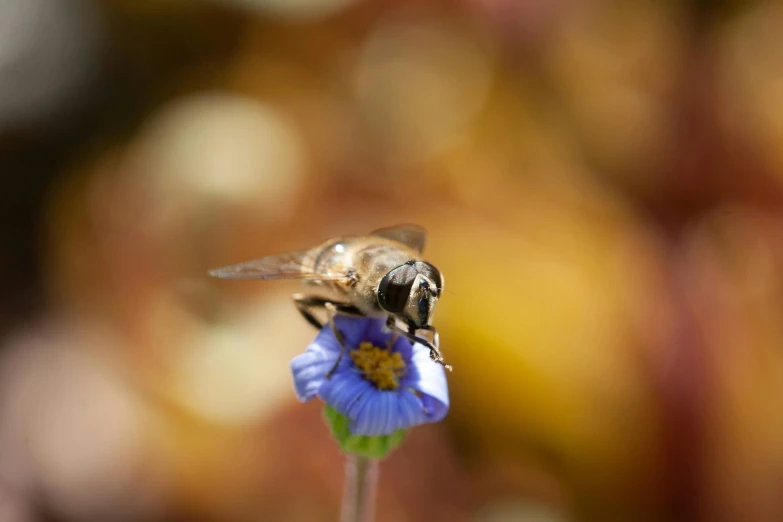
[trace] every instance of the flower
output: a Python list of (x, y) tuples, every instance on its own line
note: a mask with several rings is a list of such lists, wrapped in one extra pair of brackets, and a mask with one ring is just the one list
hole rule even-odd
[(449, 408), (448, 388), (444, 368), (430, 359), (429, 349), (418, 343), (412, 344), (404, 337), (395, 335), (387, 329), (384, 320), (338, 316), (333, 320), (345, 338), (346, 351), (331, 378), (327, 379), (327, 375), (337, 360), (340, 352), (340, 345), (329, 326), (325, 326), (304, 353), (294, 358), (291, 363), (296, 393), (303, 403), (318, 396), (329, 406), (348, 419), (350, 434), (365, 436), (382, 436), (419, 424), (438, 422), (444, 418)]

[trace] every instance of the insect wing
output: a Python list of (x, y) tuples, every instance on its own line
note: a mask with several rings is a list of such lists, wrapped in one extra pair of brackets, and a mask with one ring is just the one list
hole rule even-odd
[(309, 255), (309, 251), (301, 251), (269, 256), (249, 261), (217, 268), (209, 271), (210, 276), (222, 279), (249, 279), (272, 280), (295, 280), (326, 281), (343, 280), (348, 278), (348, 274), (337, 274), (333, 273), (325, 274), (315, 273), (307, 270)]
[(426, 231), (421, 227), (415, 225), (405, 224), (379, 229), (372, 232), (371, 235), (385, 238), (393, 240), (405, 245), (420, 253), (423, 251), (426, 241)]

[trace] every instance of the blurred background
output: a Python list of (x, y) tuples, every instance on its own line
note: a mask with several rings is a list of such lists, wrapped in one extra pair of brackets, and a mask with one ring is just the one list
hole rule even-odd
[(783, 519), (783, 5), (779, 1), (556, 0), (0, 0), (0, 522), (216, 522), (337, 520), (343, 462), (321, 419), (320, 404), (297, 404), (287, 364), (315, 335), (289, 302), (297, 284), (209, 281), (207, 269), (401, 222), (421, 223), (430, 233), (426, 255), (445, 273), (446, 291), (436, 314), (444, 354), (455, 370), (449, 377), (453, 407), (445, 423), (414, 429), (407, 443), (382, 465), (378, 512), (380, 522), (779, 521)]

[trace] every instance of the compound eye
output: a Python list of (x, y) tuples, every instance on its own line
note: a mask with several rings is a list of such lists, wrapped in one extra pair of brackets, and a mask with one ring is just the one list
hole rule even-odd
[(431, 263), (418, 261), (415, 265), (418, 272), (426, 277), (433, 282), (435, 286), (434, 293), (435, 295), (439, 295), (442, 290), (443, 280), (439, 270), (433, 265)]
[(381, 281), (378, 292), (378, 300), (381, 307), (385, 310), (391, 313), (398, 314), (403, 311), (407, 303), (415, 279), (418, 274), (416, 270), (413, 266), (406, 264), (398, 267), (386, 274)]

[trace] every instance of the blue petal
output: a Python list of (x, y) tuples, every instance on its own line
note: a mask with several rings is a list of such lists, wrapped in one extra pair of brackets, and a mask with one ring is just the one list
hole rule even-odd
[(333, 357), (323, 350), (309, 350), (304, 353), (294, 358), (290, 363), (293, 376), (296, 395), (301, 402), (305, 402), (311, 400), (317, 393), (324, 381), (326, 373), (330, 370), (336, 360), (336, 356)]
[(432, 361), (429, 356), (429, 349), (417, 342), (413, 347), (411, 362), (408, 366), (406, 375), (401, 379), (401, 385), (416, 390), (422, 394), (421, 400), (428, 412), (429, 422), (437, 422), (445, 417), (449, 408), (448, 384), (443, 366)]
[(411, 390), (405, 389), (400, 394), (399, 406), (400, 428), (405, 428), (421, 424), (433, 421), (426, 415), (425, 407), (420, 399)]
[(399, 399), (399, 394), (395, 392), (374, 390), (377, 393), (368, 394), (361, 407), (356, 413), (355, 417), (349, 417), (350, 421), (349, 427), (352, 434), (368, 436), (377, 436), (390, 434), (398, 429), (400, 417), (397, 407)]
[(424, 422), (431, 423), (439, 422), (445, 418), (449, 410), (449, 401), (443, 402), (428, 395), (422, 395), (421, 402), (423, 404), (424, 410), (423, 410), (427, 420)]
[(378, 393), (371, 383), (365, 379), (358, 373), (349, 369), (342, 372), (335, 373), (331, 380), (327, 380), (323, 383), (318, 391), (318, 396), (337, 411), (350, 419), (356, 416), (356, 411), (361, 408), (367, 397), (374, 392)]
[(404, 337), (397, 333), (390, 331), (386, 326), (386, 321), (382, 319), (373, 319), (368, 322), (368, 326), (363, 340), (371, 342), (374, 346), (385, 347), (390, 340), (397, 337), (392, 346), (393, 352), (400, 352), (407, 363), (410, 359), (412, 351), (411, 343)]
[[(352, 349), (357, 348), (361, 341), (366, 340), (368, 327), (370, 328), (372, 321), (371, 319), (339, 315), (334, 318), (335, 324), (345, 337), (346, 345), (348, 349)], [(339, 352), (339, 345), (332, 332), (330, 327), (327, 325), (321, 330), (321, 334), (327, 334), (333, 341)]]
[(396, 391), (377, 391), (367, 396), (356, 413), (355, 418), (349, 417), (351, 421), (349, 426), (352, 434), (368, 436), (377, 436), (390, 434), (399, 429), (435, 421), (422, 401), (410, 390), (403, 389)]
[[(305, 402), (313, 398), (324, 382), (327, 374), (332, 368), (337, 360), (339, 353), (339, 343), (333, 338), (319, 334), (315, 341), (307, 348), (306, 352), (292, 359), (290, 365), (293, 376), (296, 395), (300, 401)], [(348, 357), (344, 356), (337, 370), (338, 372), (342, 370), (349, 364)]]
[(374, 346), (385, 347), (388, 340), (392, 337), (392, 333), (386, 328), (384, 319), (377, 319), (374, 318), (370, 319), (366, 319), (366, 328), (365, 335), (361, 340), (371, 342)]
[(393, 347), (393, 351), (401, 353), (402, 357), (406, 364), (410, 365), (412, 357), (413, 348), (410, 341), (406, 338), (400, 336), (396, 341)]

